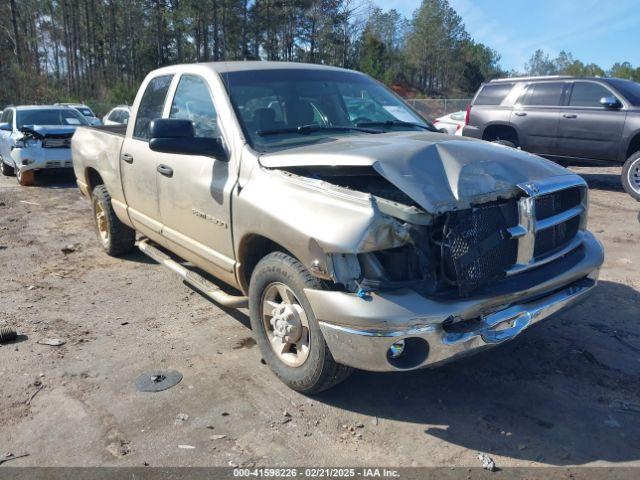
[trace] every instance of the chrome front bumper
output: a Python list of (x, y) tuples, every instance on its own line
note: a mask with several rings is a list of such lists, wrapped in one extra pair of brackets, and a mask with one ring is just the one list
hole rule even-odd
[[(587, 231), (586, 238), (579, 254), (580, 258), (569, 268), (564, 269), (560, 275), (519, 292), (473, 299), (459, 299), (455, 301), (443, 301), (431, 300), (409, 291), (404, 291), (386, 294), (372, 294), (368, 301), (346, 293), (310, 290), (306, 292), (328, 346), (337, 362), (364, 370), (375, 371), (403, 371), (432, 366), (477, 352), (511, 339), (530, 327), (557, 312), (573, 305), (585, 298), (596, 286), (600, 266), (604, 259), (602, 245)], [(397, 359), (389, 359), (388, 354), (391, 345), (403, 339), (406, 343), (405, 354)]]

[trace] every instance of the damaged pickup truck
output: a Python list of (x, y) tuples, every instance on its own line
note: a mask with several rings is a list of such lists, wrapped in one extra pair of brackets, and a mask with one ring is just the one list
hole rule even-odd
[[(581, 300), (595, 287), (603, 256), (602, 246), (587, 229), (588, 188), (582, 178), (551, 162), (513, 148), (439, 133), (391, 91), (363, 74), (325, 66), (264, 62), (228, 62), (166, 67), (150, 73), (139, 90), (128, 126), (79, 128), (72, 139), (73, 162), (80, 190), (92, 201), (98, 238), (109, 255), (124, 255), (136, 246), (217, 302), (227, 307), (249, 306), (252, 329), (267, 363), (284, 383), (301, 392), (314, 393), (335, 385), (356, 368), (375, 371), (403, 371), (437, 365), (514, 338), (528, 327)], [(235, 295), (221, 289), (211, 276), (239, 291)]]
[(72, 168), (70, 150), (71, 138), (77, 126), (89, 124), (83, 115), (75, 109), (64, 106), (13, 106), (5, 109), (0, 120), (0, 167), (3, 175), (8, 176), (16, 175), (19, 185), (30, 186), (34, 184), (36, 171), (46, 169)]

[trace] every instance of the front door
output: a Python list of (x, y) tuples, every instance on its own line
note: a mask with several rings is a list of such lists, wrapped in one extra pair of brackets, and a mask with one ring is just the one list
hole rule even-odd
[(120, 164), (122, 182), (130, 219), (136, 228), (145, 234), (145, 228), (157, 233), (161, 232), (161, 224), (158, 200), (157, 177), (156, 173), (157, 161), (157, 153), (150, 150), (149, 145), (149, 127), (151, 120), (162, 117), (164, 105), (173, 75), (162, 75), (151, 79), (147, 85), (138, 108), (132, 135), (125, 138), (121, 151)]
[(542, 82), (530, 84), (512, 110), (510, 122), (516, 126), (518, 130), (520, 145), (526, 151), (538, 154), (553, 154), (558, 133), (559, 109), (562, 101), (565, 83), (561, 82)]
[[(221, 270), (220, 276), (233, 273), (234, 257), (231, 229), (231, 218), (230, 197), (236, 181), (236, 176), (228, 161), (206, 156), (158, 153), (158, 171), (157, 176), (160, 212), (163, 225), (162, 233), (167, 238), (181, 245)], [(198, 75), (182, 74), (173, 97), (169, 114), (169, 118), (188, 119), (194, 123), (196, 137), (218, 138), (222, 137), (212, 96), (205, 80)]]
[(570, 95), (568, 105), (562, 108), (559, 125), (558, 155), (595, 160), (616, 160), (619, 151), (620, 141), (626, 118), (626, 111), (621, 108), (606, 108), (599, 103), (602, 97), (616, 97), (611, 91), (599, 83), (588, 81), (576, 81), (573, 85)]

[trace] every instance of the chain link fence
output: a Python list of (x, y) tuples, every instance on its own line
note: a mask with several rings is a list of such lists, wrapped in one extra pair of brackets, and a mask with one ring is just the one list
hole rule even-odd
[(471, 102), (472, 98), (467, 98), (463, 99), (411, 99), (406, 101), (429, 120), (433, 120), (444, 115), (459, 111), (466, 110), (468, 104)]

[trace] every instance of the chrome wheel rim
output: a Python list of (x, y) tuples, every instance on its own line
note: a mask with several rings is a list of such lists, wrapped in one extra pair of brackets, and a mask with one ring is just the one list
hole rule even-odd
[(95, 211), (96, 225), (98, 232), (99, 236), (103, 243), (107, 243), (109, 237), (106, 212), (100, 203), (96, 201)]
[(640, 194), (640, 157), (632, 163), (631, 167), (628, 172), (628, 182), (631, 187), (636, 193)]
[(288, 286), (279, 282), (275, 282), (268, 285), (263, 293), (261, 303), (261, 316), (266, 334), (272, 350), (282, 362), (291, 367), (299, 367), (305, 362), (309, 355), (311, 339), (308, 318), (298, 298)]

